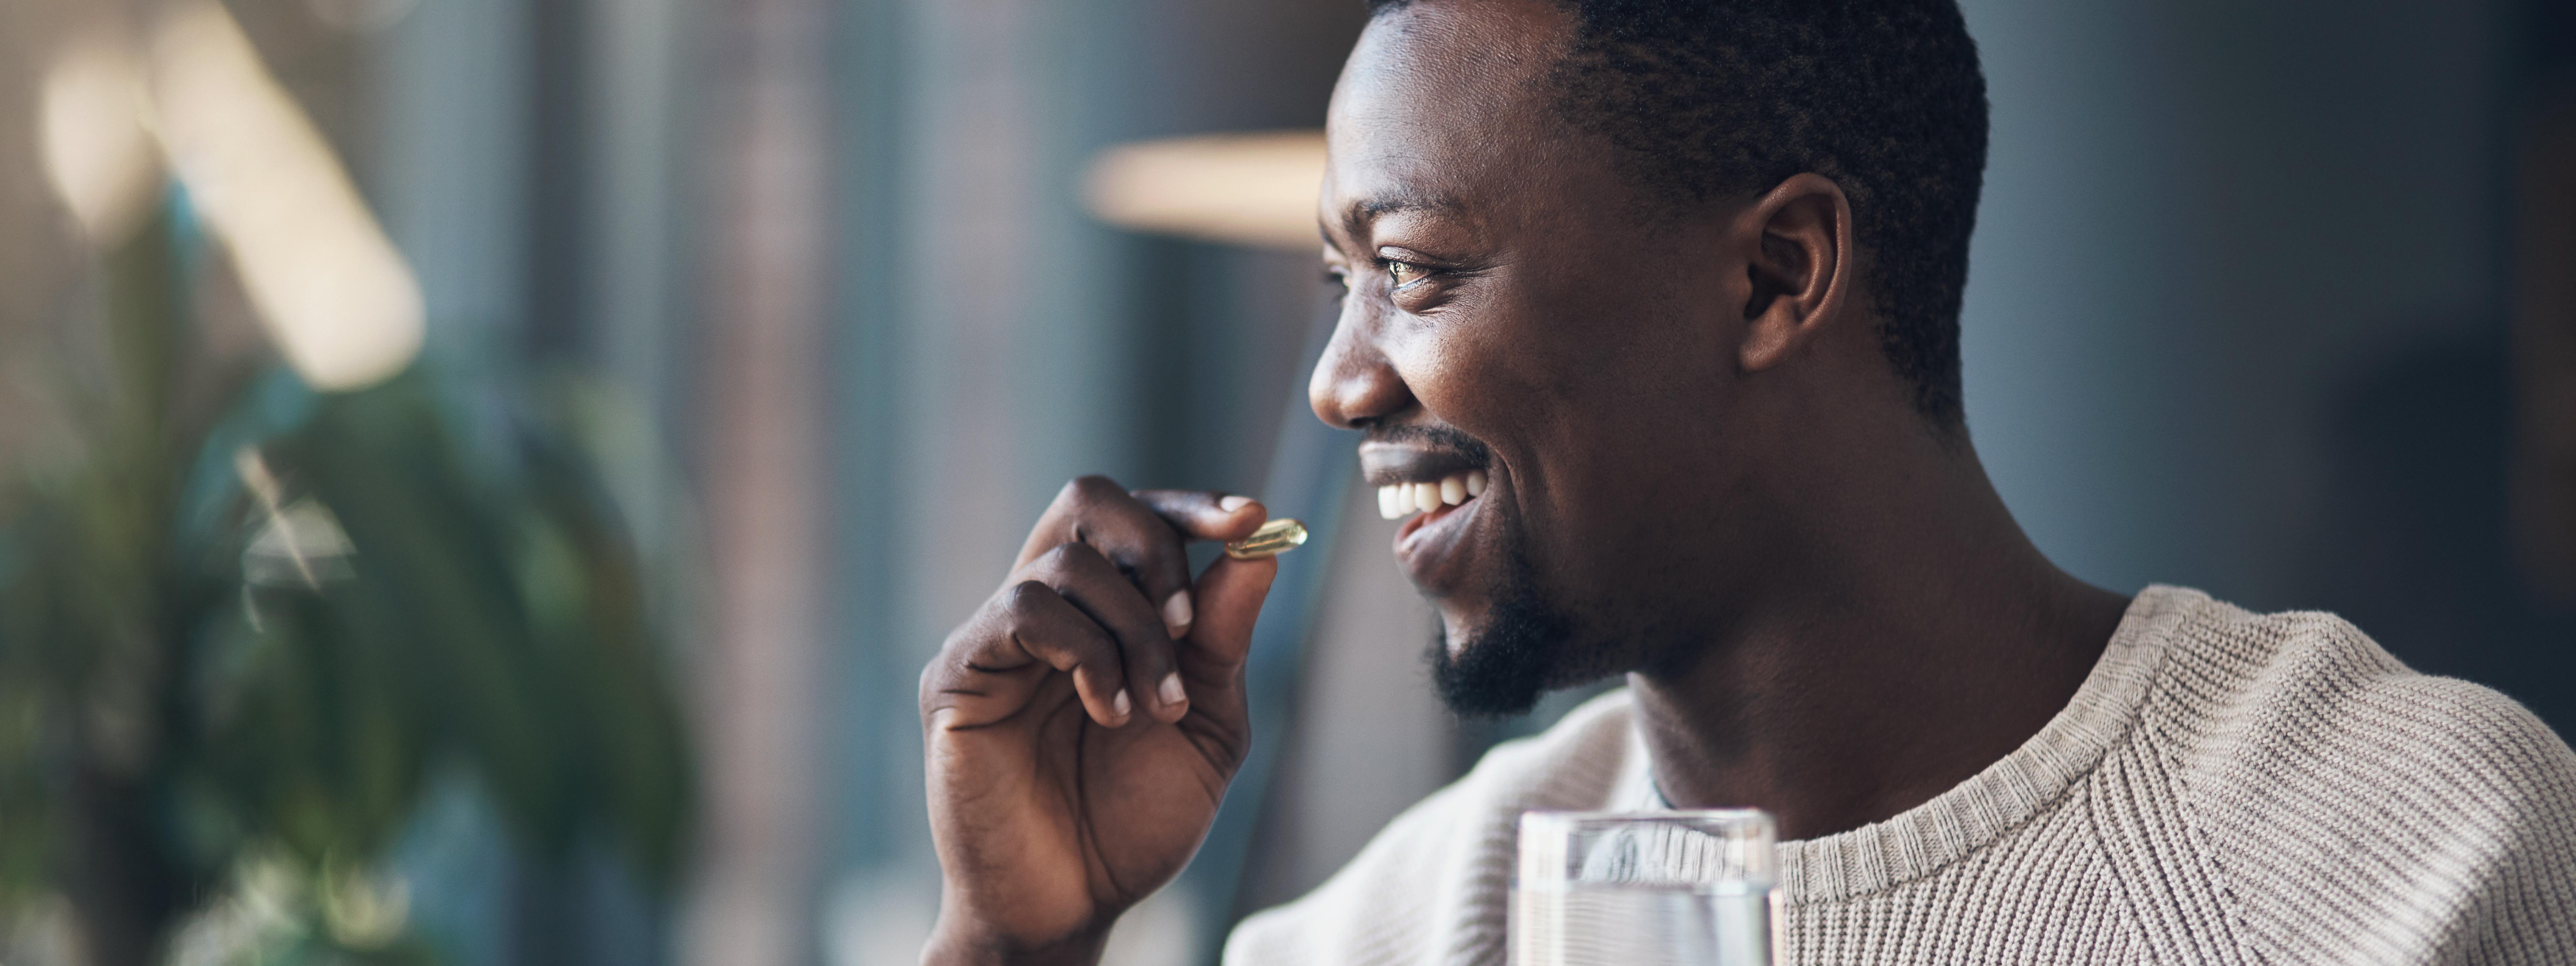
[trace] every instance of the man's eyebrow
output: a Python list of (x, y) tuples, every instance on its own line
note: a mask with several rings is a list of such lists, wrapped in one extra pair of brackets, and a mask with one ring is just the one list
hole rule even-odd
[(1371, 221), (1386, 215), (1422, 211), (1453, 215), (1464, 214), (1466, 206), (1453, 197), (1435, 193), (1400, 192), (1380, 196), (1356, 199), (1344, 208), (1341, 219), (1345, 232), (1355, 236)]

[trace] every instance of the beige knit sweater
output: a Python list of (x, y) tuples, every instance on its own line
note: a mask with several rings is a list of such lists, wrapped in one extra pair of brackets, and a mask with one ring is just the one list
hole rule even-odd
[[(1788, 962), (1803, 964), (2142, 963), (2181, 964), (2576, 963), (2576, 753), (2513, 700), (2474, 684), (2413, 673), (2348, 623), (2323, 613), (2252, 614), (2190, 590), (2154, 586), (2136, 598), (2098, 665), (2066, 708), (2025, 745), (1963, 784), (1887, 821), (1818, 839), (1781, 843), (1783, 915)], [(1628, 695), (1619, 691), (1588, 703), (1541, 736), (1494, 749), (1468, 776), (1401, 814), (1349, 865), (1311, 895), (1245, 921), (1225, 949), (1228, 964), (1502, 964), (1517, 814), (1526, 809), (1636, 809), (1655, 802)]]

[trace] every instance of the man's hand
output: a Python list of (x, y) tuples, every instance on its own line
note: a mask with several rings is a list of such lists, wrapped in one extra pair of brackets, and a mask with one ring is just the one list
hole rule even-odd
[(1220, 558), (1191, 585), (1184, 541), (1241, 539), (1266, 520), (1266, 509), (1246, 498), (1187, 491), (1126, 491), (1105, 478), (1087, 477), (1068, 484), (1035, 527), (1003, 587), (949, 637), (920, 683), (932, 828), (945, 876), (941, 916), (926, 962), (1093, 962), (1116, 916), (1176, 876), (1203, 838), (1250, 741), (1242, 674), (1253, 623), (1277, 569), (1275, 561)]

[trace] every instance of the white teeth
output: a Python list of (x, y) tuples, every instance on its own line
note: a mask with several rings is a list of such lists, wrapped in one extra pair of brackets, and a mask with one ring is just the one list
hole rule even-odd
[(1445, 477), (1436, 482), (1397, 483), (1379, 486), (1377, 492), (1380, 515), (1389, 520), (1400, 519), (1415, 512), (1431, 512), (1446, 506), (1459, 505), (1481, 494), (1489, 482), (1485, 471), (1476, 470)]

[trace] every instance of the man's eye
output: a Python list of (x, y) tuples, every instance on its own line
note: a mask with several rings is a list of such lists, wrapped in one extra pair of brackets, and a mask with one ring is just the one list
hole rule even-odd
[(1387, 269), (1395, 287), (1401, 287), (1426, 276), (1427, 272), (1423, 267), (1402, 261), (1387, 260)]

